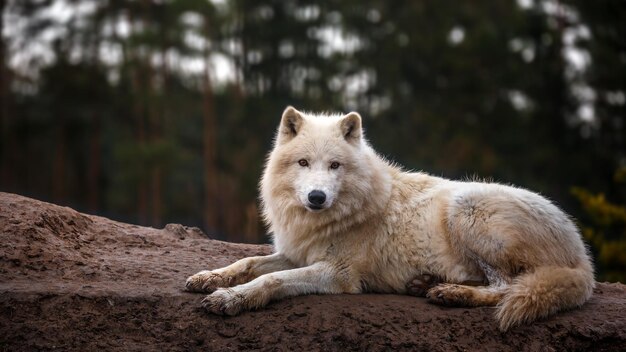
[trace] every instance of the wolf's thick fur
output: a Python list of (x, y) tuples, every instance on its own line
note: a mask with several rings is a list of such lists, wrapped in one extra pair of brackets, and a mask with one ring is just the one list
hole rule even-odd
[[(461, 306), (497, 305), (496, 315), (501, 330), (547, 316), (561, 310), (579, 306), (590, 298), (594, 285), (593, 267), (578, 230), (567, 215), (543, 197), (523, 189), (490, 183), (452, 181), (422, 173), (408, 173), (389, 163), (375, 153), (363, 136), (360, 116), (354, 112), (347, 115), (315, 115), (302, 113), (289, 106), (283, 114), (274, 148), (269, 156), (261, 184), (263, 211), (274, 240), (275, 255), (246, 258), (224, 268), (200, 272), (187, 280), (186, 286), (189, 291), (213, 292), (203, 300), (203, 305), (212, 313), (233, 315), (245, 310), (262, 307), (272, 300), (294, 295), (373, 292), (406, 293), (406, 283), (423, 273), (439, 277), (444, 282), (429, 289), (426, 295), (434, 303)], [(471, 286), (463, 284), (468, 281), (486, 282), (486, 286)]]

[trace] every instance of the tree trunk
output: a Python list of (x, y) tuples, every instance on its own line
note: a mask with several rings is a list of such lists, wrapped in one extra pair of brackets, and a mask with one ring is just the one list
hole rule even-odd
[[(167, 47), (164, 45), (161, 49), (161, 64), (160, 71), (154, 72), (149, 68), (148, 82), (151, 82), (149, 89), (151, 93), (150, 96), (152, 99), (149, 104), (150, 127), (151, 142), (156, 143), (161, 142), (166, 129), (164, 128), (166, 120), (165, 117), (165, 106), (164, 99), (167, 95), (168, 76), (166, 59)], [(152, 226), (161, 227), (163, 220), (163, 164), (164, 160), (160, 159), (155, 160), (155, 164), (151, 166), (151, 194), (152, 198), (151, 205), (151, 222)], [(161, 76), (162, 83), (160, 93), (155, 87), (157, 86), (150, 81), (155, 78), (157, 73)]]
[(219, 215), (218, 210), (222, 206), (218, 204), (219, 188), (217, 162), (217, 152), (216, 125), (214, 99), (210, 76), (209, 56), (206, 53), (205, 58), (206, 72), (202, 79), (203, 101), (203, 152), (205, 187), (206, 194), (205, 217), (205, 224), (207, 232), (210, 233), (219, 229)]
[(63, 121), (63, 117), (59, 117), (61, 121), (58, 122), (56, 137), (56, 142), (53, 159), (52, 170), (52, 192), (53, 200), (60, 204), (64, 204), (66, 197), (66, 154), (66, 148), (65, 125)]
[(253, 202), (249, 202), (245, 208), (245, 217), (244, 242), (249, 243), (260, 243), (258, 210), (256, 202), (252, 201)]
[(9, 82), (8, 71), (6, 67), (6, 49), (4, 41), (4, 27), (3, 16), (6, 5), (6, 0), (0, 0), (0, 186), (4, 189), (12, 190), (14, 188), (11, 170), (14, 170), (17, 164), (12, 163), (7, 159), (13, 158), (9, 150), (13, 144), (13, 138), (9, 132), (10, 124), (8, 113), (8, 92)]
[[(142, 100), (141, 84), (139, 74), (138, 60), (132, 63), (133, 66), (131, 76), (134, 95), (133, 100), (133, 113), (136, 124), (136, 137), (137, 147), (143, 152), (146, 142), (146, 135), (144, 117), (144, 112)], [(137, 202), (138, 222), (143, 225), (147, 224), (148, 200), (147, 201), (148, 196), (147, 187), (144, 181), (144, 170), (140, 170), (138, 174), (137, 184)], [(140, 161), (141, 166), (145, 165), (143, 158), (143, 153), (140, 153), (142, 158)]]
[[(88, 209), (93, 213), (98, 213), (100, 206), (100, 181), (102, 170), (102, 113), (95, 108), (91, 115), (91, 135), (89, 139), (89, 150), (87, 164), (87, 173), (86, 177), (87, 189), (86, 201)], [(102, 22), (97, 20), (94, 24), (95, 29), (91, 42), (91, 46), (90, 50), (91, 54), (91, 64), (95, 67), (101, 67), (98, 52), (101, 41)]]
[(92, 212), (96, 213), (99, 209), (100, 195), (99, 181), (101, 172), (101, 156), (102, 152), (101, 147), (101, 114), (95, 111), (92, 116), (92, 128), (91, 137), (89, 143), (89, 152), (87, 180), (87, 185), (88, 189), (87, 196), (88, 209)]
[[(151, 198), (150, 207), (151, 221), (151, 225), (157, 227), (162, 226), (163, 206), (162, 185), (163, 169), (162, 165), (163, 161), (159, 155), (156, 159), (152, 159), (150, 165), (150, 174), (147, 176), (150, 178)], [(162, 116), (163, 112), (162, 99), (158, 99), (159, 94), (165, 95), (166, 94), (157, 92), (151, 81), (154, 77), (154, 74), (150, 68), (147, 81), (151, 82), (148, 89), (149, 91), (150, 101), (147, 106), (149, 121), (149, 137), (150, 143), (153, 148), (162, 141), (162, 124), (163, 120)]]
[[(142, 85), (145, 81), (141, 75), (141, 57), (132, 45), (128, 50), (129, 52), (130, 74), (132, 90), (133, 91), (132, 104), (133, 117), (135, 121), (135, 139), (137, 147), (140, 149), (140, 160), (138, 160), (140, 167), (145, 167), (144, 153), (146, 142), (146, 129), (144, 115), (145, 111)], [(144, 169), (140, 169), (138, 173), (136, 182), (137, 202), (137, 219), (139, 224), (145, 225), (148, 221), (148, 189), (145, 180), (146, 173)], [(131, 11), (127, 16), (131, 32), (134, 31), (135, 17)]]
[(151, 187), (152, 199), (151, 206), (152, 204), (151, 215), (151, 225), (157, 227), (162, 226), (162, 222), (163, 220), (162, 215), (163, 211), (162, 192), (162, 169), (160, 165), (155, 165), (151, 171)]

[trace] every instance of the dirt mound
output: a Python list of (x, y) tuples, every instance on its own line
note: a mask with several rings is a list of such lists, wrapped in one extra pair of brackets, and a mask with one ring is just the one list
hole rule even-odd
[(399, 350), (450, 351), (476, 350), (487, 351), (526, 350), (565, 351), (588, 350), (611, 351), (626, 350), (626, 285), (599, 283), (594, 296), (583, 308), (563, 313), (532, 325), (516, 328), (506, 333), (499, 332), (490, 308), (446, 308), (427, 304), (425, 299), (395, 295), (343, 295), (298, 297), (273, 303), (265, 309), (232, 317), (211, 316), (205, 313), (200, 306), (202, 295), (182, 291), (186, 277), (202, 269), (222, 267), (244, 256), (270, 254), (271, 247), (228, 243), (208, 239), (197, 229), (171, 224), (160, 230), (116, 222), (101, 217), (85, 215), (70, 209), (6, 193), (0, 193), (0, 350), (18, 351), (25, 350), (165, 350), (169, 351), (202, 349), (215, 350)]

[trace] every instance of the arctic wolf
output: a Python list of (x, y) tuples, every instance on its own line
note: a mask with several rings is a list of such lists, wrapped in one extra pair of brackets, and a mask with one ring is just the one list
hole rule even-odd
[(540, 195), (523, 189), (490, 183), (452, 181), (419, 172), (406, 172), (377, 155), (364, 138), (361, 117), (353, 112), (346, 115), (318, 115), (301, 112), (289, 106), (282, 115), (273, 150), (269, 155), (260, 187), (264, 215), (272, 235), (276, 254), (242, 259), (222, 269), (200, 272), (187, 279), (186, 290), (212, 293), (203, 300), (203, 306), (212, 313), (234, 315), (246, 310), (262, 307), (274, 300), (296, 295), (374, 292), (395, 293), (422, 292), (432, 303), (455, 306), (496, 306), (496, 316), (501, 330), (532, 321), (564, 309), (580, 306), (591, 297), (594, 286), (593, 267), (578, 230), (567, 215)]

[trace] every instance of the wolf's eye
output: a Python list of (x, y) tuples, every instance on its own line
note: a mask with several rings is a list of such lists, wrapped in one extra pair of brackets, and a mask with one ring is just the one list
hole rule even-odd
[(333, 162), (330, 164), (330, 168), (333, 169), (338, 169), (340, 165), (340, 163), (338, 162)]
[(299, 165), (303, 167), (307, 167), (309, 165), (308, 161), (304, 159), (300, 159), (298, 162)]

